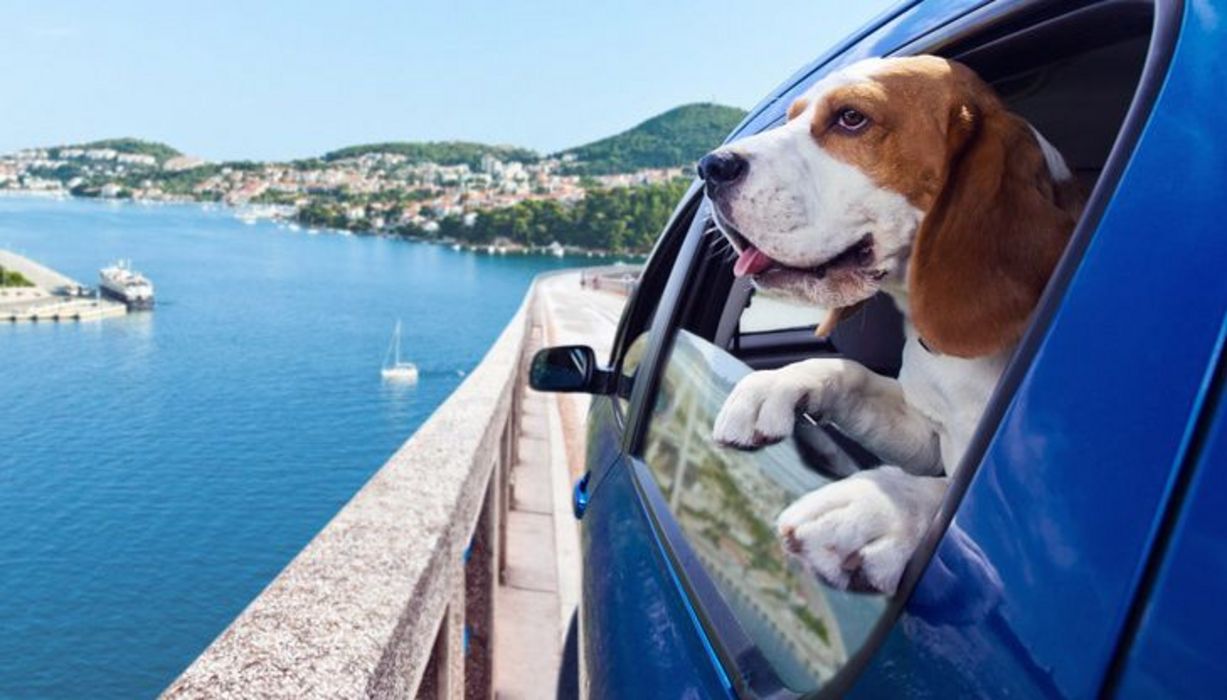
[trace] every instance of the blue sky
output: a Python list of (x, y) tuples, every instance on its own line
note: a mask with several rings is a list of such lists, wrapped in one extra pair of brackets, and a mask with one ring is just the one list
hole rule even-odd
[(888, 1), (774, 0), (770, 3), (660, 0), (401, 1), (159, 0), (4, 0), (0, 7), (5, 46), (0, 59), (0, 151), (117, 136), (148, 137), (210, 159), (281, 159), (315, 155), (340, 146), (371, 141), (460, 139), (515, 144), (549, 152), (610, 135), (680, 103), (712, 101), (748, 108), (797, 68), (892, 3)]

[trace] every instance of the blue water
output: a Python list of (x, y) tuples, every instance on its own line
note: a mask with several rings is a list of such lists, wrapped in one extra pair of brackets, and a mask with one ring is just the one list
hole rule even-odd
[[(225, 211), (31, 199), (0, 199), (0, 246), (15, 250), (91, 285), (100, 266), (124, 256), (157, 284), (158, 310), (94, 323), (0, 324), (0, 697), (149, 697), (160, 691), (242, 610), (475, 366), (514, 312), (535, 273), (582, 261), (531, 256), (490, 257), (400, 241), (291, 231), (269, 223), (246, 226)], [(422, 369), (417, 387), (388, 386), (378, 374), (396, 319), (404, 319), (404, 353)]]

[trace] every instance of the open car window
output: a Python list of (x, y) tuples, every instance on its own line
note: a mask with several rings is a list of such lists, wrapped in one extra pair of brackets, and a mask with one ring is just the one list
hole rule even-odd
[(751, 290), (744, 309), (741, 313), (738, 324), (738, 334), (751, 334), (785, 330), (810, 329), (818, 327), (829, 314), (829, 310), (823, 308), (755, 293)]

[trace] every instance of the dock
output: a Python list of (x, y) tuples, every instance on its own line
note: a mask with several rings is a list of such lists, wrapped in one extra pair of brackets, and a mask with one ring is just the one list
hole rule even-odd
[(87, 287), (60, 273), (14, 252), (0, 249), (0, 268), (18, 272), (33, 283), (33, 287), (0, 287), (0, 321), (25, 322), (91, 321), (127, 314), (127, 307), (123, 303), (86, 294)]

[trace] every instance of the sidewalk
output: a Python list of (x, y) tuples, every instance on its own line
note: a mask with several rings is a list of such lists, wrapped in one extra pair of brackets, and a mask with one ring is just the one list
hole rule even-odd
[[(571, 513), (570, 493), (573, 480), (583, 470), (584, 418), (588, 405), (587, 396), (541, 394), (523, 386), (518, 461), (511, 469), (511, 503), (507, 516), (506, 562), (503, 579), (495, 594), (495, 689), (497, 697), (515, 700), (553, 697), (563, 641), (580, 594), (580, 565), (578, 529)], [(578, 272), (548, 277), (539, 284), (534, 324), (527, 342), (529, 354), (547, 345), (584, 344), (593, 346), (599, 358), (607, 358), (625, 298), (608, 293), (580, 289)]]

